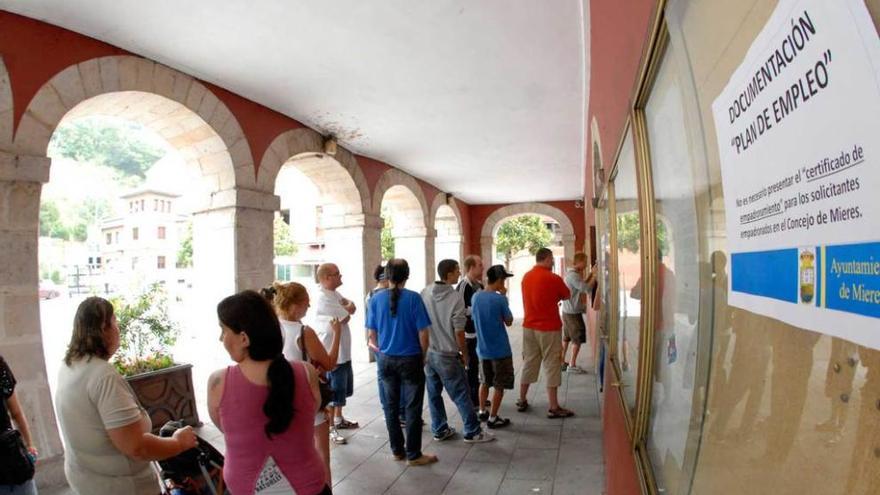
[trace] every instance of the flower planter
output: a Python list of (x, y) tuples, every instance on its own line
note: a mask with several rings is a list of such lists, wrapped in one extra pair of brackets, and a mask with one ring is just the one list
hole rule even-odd
[(161, 426), (171, 420), (183, 420), (186, 424), (194, 427), (202, 425), (199, 420), (192, 382), (192, 364), (183, 364), (164, 369), (131, 376), (126, 378), (141, 404), (149, 414), (153, 427), (153, 433), (157, 433)]

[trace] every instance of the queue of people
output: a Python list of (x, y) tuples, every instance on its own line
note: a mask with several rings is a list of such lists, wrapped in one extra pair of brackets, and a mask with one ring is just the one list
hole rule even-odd
[[(336, 265), (328, 262), (318, 268), (313, 328), (302, 323), (312, 304), (307, 288), (296, 282), (276, 283), (260, 292), (244, 291), (225, 298), (217, 306), (221, 342), (234, 365), (212, 372), (208, 386), (209, 417), (225, 437), (226, 453), (223, 476), (230, 493), (270, 495), (278, 493), (331, 494), (330, 441), (343, 446), (347, 441), (340, 431), (360, 427), (342, 414), (347, 399), (353, 395), (352, 342), (349, 324), (357, 306), (338, 292), (343, 277)], [(506, 280), (513, 275), (501, 265), (490, 266), (484, 276), (482, 259), (468, 255), (461, 266), (457, 260), (444, 259), (436, 266), (439, 279), (418, 293), (406, 288), (410, 269), (405, 259), (393, 259), (375, 269), (376, 284), (365, 300), (367, 346), (376, 361), (379, 393), (393, 458), (415, 467), (439, 462), (438, 456), (422, 451), (422, 412), (426, 392), (434, 441), (446, 441), (458, 435), (449, 424), (442, 394), (445, 388), (463, 420), (462, 440), (466, 443), (489, 443), (496, 438), (482, 427), (500, 430), (513, 422), (499, 414), (505, 391), (514, 389), (515, 373), (508, 329), (514, 321), (507, 298)], [(119, 347), (119, 329), (111, 303), (99, 297), (89, 297), (78, 306), (55, 401), (66, 450), (64, 471), (75, 493), (156, 494), (157, 479), (148, 462), (171, 458), (198, 445), (191, 427), (180, 428), (166, 439), (152, 434), (151, 420), (110, 360)], [(579, 346), (585, 341), (582, 316), (585, 295), (595, 283), (595, 268), (584, 280), (585, 256), (578, 254), (564, 280), (553, 272), (553, 255), (548, 249), (539, 249), (535, 267), (523, 276), (522, 289), (525, 313), (518, 411), (528, 410), (527, 391), (544, 369), (550, 418), (564, 418), (575, 414), (558, 403), (557, 392), (561, 371), (582, 372), (576, 365)], [(15, 392), (16, 381), (9, 367), (0, 355), (0, 493), (36, 495), (33, 477), (36, 451), (30, 430)], [(565, 362), (567, 348), (573, 349), (570, 362)], [(557, 307), (563, 301), (563, 322)]]

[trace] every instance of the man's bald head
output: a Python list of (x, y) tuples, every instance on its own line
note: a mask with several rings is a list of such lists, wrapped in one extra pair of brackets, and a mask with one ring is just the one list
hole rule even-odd
[(330, 290), (334, 290), (342, 285), (341, 274), (337, 266), (332, 263), (324, 263), (319, 266), (316, 275), (318, 283), (325, 289)]

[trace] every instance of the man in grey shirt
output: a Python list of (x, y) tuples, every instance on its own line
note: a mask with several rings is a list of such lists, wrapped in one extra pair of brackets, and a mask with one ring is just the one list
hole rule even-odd
[[(595, 265), (585, 281), (581, 274), (587, 265), (587, 258), (584, 253), (580, 252), (575, 254), (572, 265), (566, 272), (564, 280), (571, 294), (570, 298), (563, 301), (562, 307), (563, 325), (562, 370), (572, 373), (584, 373), (587, 372), (575, 364), (580, 350), (580, 345), (586, 342), (586, 328), (584, 317), (586, 310), (586, 301), (589, 293), (596, 281), (596, 269)], [(572, 353), (571, 362), (566, 362), (566, 356), (569, 345), (571, 343)]]
[(429, 344), (425, 366), (426, 386), (434, 439), (438, 441), (449, 439), (455, 435), (454, 429), (448, 425), (442, 393), (444, 385), (458, 409), (464, 424), (464, 442), (469, 443), (478, 443), (491, 441), (495, 438), (483, 432), (469, 393), (465, 365), (468, 361), (468, 350), (464, 333), (467, 319), (464, 299), (454, 286), (460, 275), (459, 262), (447, 259), (440, 262), (437, 269), (440, 280), (426, 287), (421, 294), (431, 320)]

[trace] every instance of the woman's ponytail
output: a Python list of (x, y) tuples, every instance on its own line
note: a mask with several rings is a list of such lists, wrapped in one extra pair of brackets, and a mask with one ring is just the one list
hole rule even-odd
[(294, 416), (294, 379), (292, 367), (282, 354), (283, 340), (279, 321), (271, 304), (266, 298), (266, 294), (260, 294), (254, 291), (244, 291), (226, 298), (219, 303), (217, 309), (218, 318), (228, 329), (237, 334), (246, 332), (250, 342), (247, 351), (252, 360), (260, 362), (271, 361), (267, 373), (267, 380), (269, 387), (269, 393), (262, 410), (268, 419), (264, 429), (267, 437), (286, 431)]
[(286, 431), (292, 420), (294, 413), (293, 402), (295, 390), (295, 383), (292, 366), (283, 355), (279, 354), (271, 362), (267, 372), (267, 380), (269, 387), (269, 394), (263, 406), (263, 412), (269, 419), (264, 428), (267, 437), (271, 438), (273, 434), (278, 434)]

